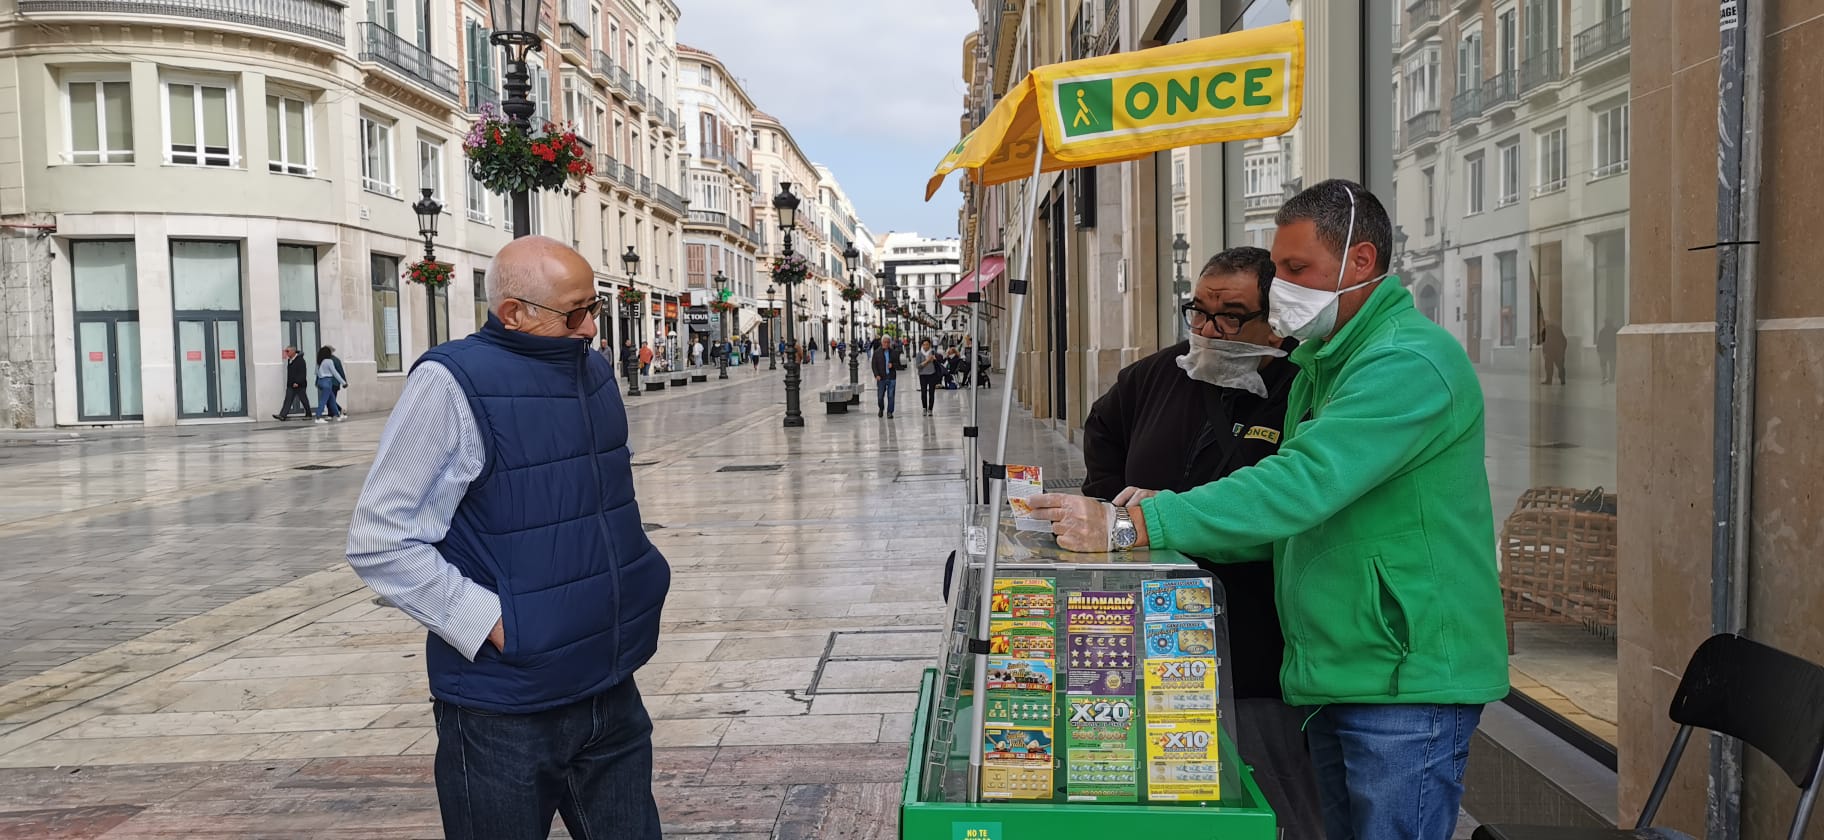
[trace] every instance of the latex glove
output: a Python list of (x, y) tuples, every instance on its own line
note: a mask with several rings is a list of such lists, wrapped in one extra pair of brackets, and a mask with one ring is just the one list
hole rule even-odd
[(1112, 536), (1110, 525), (1114, 518), (1113, 505), (1093, 498), (1066, 494), (1040, 494), (1026, 499), (1033, 509), (1033, 518), (1050, 521), (1059, 546), (1068, 551), (1090, 553), (1105, 553), (1112, 550)]
[(1143, 489), (1129, 486), (1114, 497), (1113, 504), (1119, 506), (1136, 506), (1143, 500), (1157, 495), (1159, 491)]

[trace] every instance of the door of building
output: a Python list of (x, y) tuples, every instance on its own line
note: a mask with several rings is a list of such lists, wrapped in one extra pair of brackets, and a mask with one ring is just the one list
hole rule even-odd
[(183, 419), (246, 416), (239, 242), (172, 241), (171, 250), (179, 418)]
[(278, 249), (280, 280), (280, 310), (282, 338), (286, 346), (295, 347), (310, 362), (314, 361), (320, 342), (318, 303), (317, 252), (313, 245), (280, 245)]
[(79, 421), (142, 420), (141, 351), (134, 248), (133, 240), (79, 241), (70, 244), (74, 291), (78, 387), (78, 417)]

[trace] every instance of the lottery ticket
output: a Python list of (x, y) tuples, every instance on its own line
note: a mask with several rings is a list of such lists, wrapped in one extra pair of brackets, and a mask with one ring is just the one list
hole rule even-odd
[(1054, 660), (1005, 656), (989, 656), (988, 661), (986, 718), (988, 724), (1015, 727), (1051, 726), (1053, 720), (1055, 683)]
[(1068, 693), (1110, 696), (1133, 696), (1137, 689), (1137, 662), (1139, 651), (1135, 634), (1137, 599), (1134, 591), (1075, 591), (1066, 594), (1066, 636), (1065, 651), (1066, 689)]
[(1066, 792), (1071, 801), (1131, 802), (1138, 798), (1139, 753), (1136, 705), (1133, 697), (1105, 697), (1076, 695), (1066, 698), (1067, 757)]
[(1150, 801), (1202, 801), (1220, 799), (1219, 739), (1214, 718), (1207, 721), (1163, 723), (1148, 722), (1146, 729), (1147, 796)]
[(1054, 581), (1049, 578), (995, 578), (991, 600), (991, 619), (1041, 619), (1052, 620), (1056, 618), (1056, 593)]
[(1054, 797), (1052, 732), (1051, 728), (1013, 727), (987, 727), (984, 736), (981, 792), (984, 799), (1050, 799)]
[(1214, 594), (1211, 579), (1199, 577), (1143, 581), (1141, 594), (1146, 622), (1182, 619), (1209, 619), (1219, 612), (1214, 603)]
[(1004, 655), (1056, 659), (1056, 638), (1055, 625), (1052, 621), (1031, 619), (993, 619), (990, 625), (990, 655)]
[(1167, 659), (1146, 659), (1143, 666), (1144, 705), (1147, 723), (1183, 720), (1213, 720), (1219, 715), (1217, 664), (1213, 658), (1194, 657)]
[(1216, 656), (1214, 622), (1208, 619), (1158, 622), (1149, 622), (1144, 625), (1145, 657), (1150, 658), (1173, 658), (1207, 656), (1212, 657)]
[(1018, 530), (1050, 532), (1052, 524), (1048, 521), (1032, 518), (1033, 512), (1027, 498), (1044, 492), (1041, 466), (1006, 465), (1006, 495), (1009, 506), (1015, 518), (1014, 523)]

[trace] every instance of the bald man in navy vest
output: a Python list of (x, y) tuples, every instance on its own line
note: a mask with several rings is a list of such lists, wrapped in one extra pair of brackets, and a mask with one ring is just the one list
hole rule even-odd
[(373, 590), (429, 628), (426, 657), (438, 736), (435, 776), (445, 833), (451, 840), (536, 840), (547, 837), (555, 813), (574, 837), (659, 838), (661, 825), (651, 791), (652, 725), (632, 676), (653, 655), (670, 578), (669, 564), (645, 536), (634, 491), (626, 414), (609, 360), (590, 349), (601, 304), (587, 260), (549, 237), (524, 237), (503, 247), (486, 273), (490, 318), (469, 338), (435, 347), (418, 359), (388, 424), (350, 526), (347, 559)]

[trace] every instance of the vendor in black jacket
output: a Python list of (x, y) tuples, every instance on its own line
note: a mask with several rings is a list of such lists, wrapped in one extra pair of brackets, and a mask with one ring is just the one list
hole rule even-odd
[[(1193, 337), (1123, 368), (1112, 388), (1093, 404), (1085, 424), (1083, 448), (1087, 471), (1083, 494), (1124, 504), (1137, 501), (1129, 488), (1186, 491), (1252, 465), (1277, 451), (1286, 411), (1286, 399), (1298, 369), (1285, 357), (1294, 344), (1273, 334), (1267, 325), (1267, 293), (1276, 273), (1265, 249), (1244, 247), (1221, 251), (1206, 264), (1181, 314)], [(1201, 565), (1215, 574), (1226, 591), (1240, 754), (1252, 767), (1288, 838), (1319, 838), (1323, 834), (1314, 776), (1302, 731), (1302, 715), (1283, 701), (1278, 675), (1285, 646), (1275, 606), (1271, 546), (1260, 546), (1258, 562)]]

